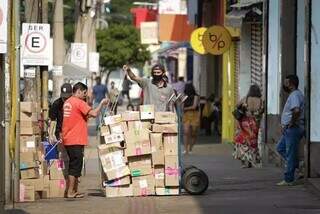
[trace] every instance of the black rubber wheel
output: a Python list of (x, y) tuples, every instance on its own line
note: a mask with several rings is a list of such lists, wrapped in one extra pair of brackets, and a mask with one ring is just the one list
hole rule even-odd
[(188, 171), (189, 169), (196, 168), (196, 169), (198, 168), (192, 165), (190, 165), (188, 166), (183, 168), (181, 176), (182, 178), (186, 171)]
[(207, 175), (201, 170), (196, 168), (190, 168), (183, 174), (182, 179), (182, 183), (183, 187), (189, 194), (194, 195), (199, 195), (204, 193), (207, 189), (209, 184), (209, 180)]

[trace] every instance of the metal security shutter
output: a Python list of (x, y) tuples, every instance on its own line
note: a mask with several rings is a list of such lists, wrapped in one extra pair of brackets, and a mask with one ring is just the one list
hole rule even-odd
[(263, 83), (263, 59), (262, 55), (263, 51), (263, 33), (262, 24), (258, 23), (254, 23), (256, 24), (251, 24), (251, 83), (259, 85), (262, 89)]

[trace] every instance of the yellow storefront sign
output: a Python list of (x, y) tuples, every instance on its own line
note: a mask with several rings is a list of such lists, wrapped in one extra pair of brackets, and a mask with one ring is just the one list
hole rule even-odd
[(229, 32), (226, 28), (222, 26), (214, 25), (207, 29), (203, 35), (202, 41), (204, 47), (206, 51), (214, 55), (220, 55), (227, 51), (230, 47), (231, 41), (231, 36)]
[(191, 46), (193, 49), (195, 51), (200, 54), (206, 54), (207, 52), (204, 47), (203, 44), (203, 36), (207, 28), (203, 27), (199, 28), (198, 28), (192, 32), (190, 42), (191, 40)]

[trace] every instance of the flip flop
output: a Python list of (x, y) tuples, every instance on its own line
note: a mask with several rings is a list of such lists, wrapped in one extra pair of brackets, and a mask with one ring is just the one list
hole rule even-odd
[(72, 196), (67, 196), (67, 198), (84, 198), (84, 194), (80, 193), (76, 193)]

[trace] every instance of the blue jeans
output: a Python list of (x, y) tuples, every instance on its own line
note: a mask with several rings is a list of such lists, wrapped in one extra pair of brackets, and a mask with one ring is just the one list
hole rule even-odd
[[(103, 117), (105, 113), (106, 108), (104, 107), (102, 107), (101, 111), (97, 117), (95, 118), (96, 120), (96, 127), (100, 127), (99, 126)], [(94, 109), (98, 107), (100, 103), (94, 103), (93, 106)]]
[(284, 180), (287, 182), (292, 182), (294, 181), (294, 177), (295, 169), (299, 167), (298, 153), (299, 143), (304, 134), (304, 130), (302, 128), (298, 127), (293, 127), (285, 129), (278, 143), (277, 148), (278, 153), (281, 155), (286, 162), (286, 167), (284, 175)]

